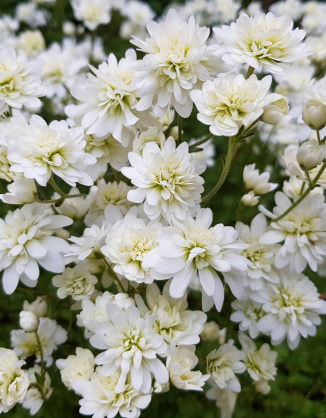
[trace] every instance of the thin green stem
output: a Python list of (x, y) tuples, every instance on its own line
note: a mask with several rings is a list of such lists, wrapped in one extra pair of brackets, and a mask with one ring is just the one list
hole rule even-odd
[(272, 222), (276, 222), (280, 220), (285, 216), (288, 214), (296, 207), (307, 197), (311, 190), (313, 190), (316, 186), (319, 179), (326, 167), (326, 160), (324, 160), (324, 161), (316, 176), (315, 177), (308, 186), (307, 190), (285, 211), (280, 215), (277, 218), (271, 219), (270, 223)]
[(316, 130), (316, 134), (318, 142), (319, 145), (323, 144), (322, 143), (319, 130)]
[(213, 134), (209, 134), (209, 135), (202, 139), (196, 142), (189, 147), (189, 152), (191, 152), (197, 148), (197, 146), (202, 145), (204, 143), (205, 143), (210, 140), (213, 136)]
[(178, 122), (178, 139), (181, 143), (182, 139), (182, 117), (178, 114), (177, 118)]
[(249, 66), (246, 76), (246, 80), (247, 79), (252, 75), (254, 71), (254, 67)]
[(49, 180), (48, 182), (58, 194), (62, 197), (66, 198), (67, 194), (61, 190), (61, 189), (56, 183), (54, 179), (53, 175), (52, 175)]
[(106, 266), (108, 270), (108, 271), (111, 276), (116, 282), (120, 287), (124, 293), (128, 293), (127, 292), (124, 288), (119, 278), (114, 271), (110, 265), (105, 258), (102, 258), (102, 260)]
[(213, 197), (218, 191), (222, 186), (230, 170), (235, 153), (238, 145), (235, 141), (235, 137), (230, 137), (229, 139), (227, 155), (225, 161), (219, 180), (209, 193), (208, 193), (202, 198), (202, 202), (207, 201)]
[(44, 199), (45, 200), (39, 199), (34, 200), (39, 203), (55, 203), (53, 204), (60, 202), (61, 200), (63, 204), (64, 200), (72, 198), (83, 197), (87, 195), (83, 193), (78, 193), (80, 194), (65, 195), (65, 197), (61, 197), (57, 199), (52, 199), (48, 200)]
[(44, 377), (45, 373), (45, 367), (44, 356), (41, 342), (37, 331), (35, 331), (35, 334), (38, 346), (39, 352), (40, 352), (41, 366), (42, 371), (41, 372), (41, 376)]
[(306, 183), (307, 182), (303, 181), (302, 182), (299, 194), (302, 195), (302, 194), (304, 191), (304, 190)]

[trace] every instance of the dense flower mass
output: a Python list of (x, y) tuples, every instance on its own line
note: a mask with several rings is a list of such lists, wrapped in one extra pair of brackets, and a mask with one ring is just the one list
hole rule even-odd
[[(260, 2), (253, 1), (247, 6), (236, 0), (188, 0), (174, 5), (150, 0), (33, 0), (8, 8), (8, 14), (0, 16), (0, 276), (3, 292), (0, 308), (0, 412), (19, 417), (22, 413), (49, 418), (54, 406), (56, 416), (74, 416), (79, 414), (96, 418), (115, 418), (207, 416), (301, 416), (324, 416), (324, 375), (315, 370), (323, 364), (325, 328), (321, 325), (326, 309), (324, 277), (326, 273), (326, 90), (325, 6), (315, 1), (279, 0), (263, 12)], [(288, 361), (288, 352), (298, 348), (297, 354)]]

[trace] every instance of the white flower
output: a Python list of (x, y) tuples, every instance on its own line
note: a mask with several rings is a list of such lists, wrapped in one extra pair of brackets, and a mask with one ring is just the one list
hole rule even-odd
[(122, 168), (122, 172), (126, 177), (130, 178), (137, 189), (129, 191), (127, 199), (138, 204), (144, 202), (144, 210), (147, 216), (152, 220), (156, 219), (161, 215), (168, 218), (175, 216), (177, 219), (184, 220), (188, 211), (201, 201), (200, 193), (202, 193), (204, 180), (199, 176), (204, 170), (206, 166), (194, 162), (193, 156), (188, 151), (188, 143), (183, 143), (177, 147), (174, 139), (170, 136), (165, 143), (162, 149), (155, 143), (147, 143), (144, 148), (142, 156), (133, 152), (129, 153), (129, 159), (131, 167)]
[(84, 326), (88, 332), (94, 334), (96, 329), (98, 325), (105, 323), (109, 321), (109, 316), (107, 310), (107, 306), (108, 302), (117, 304), (122, 310), (126, 310), (128, 307), (135, 306), (135, 300), (125, 293), (119, 293), (115, 295), (107, 291), (101, 295), (97, 296), (94, 302), (88, 299), (84, 299), (82, 302), (82, 309), (78, 316), (78, 325)]
[(72, 56), (72, 51), (68, 43), (64, 41), (62, 46), (57, 43), (52, 43), (50, 47), (39, 55), (39, 59), (44, 62), (44, 67), (41, 75), (44, 84), (47, 88), (46, 94), (48, 98), (52, 98), (57, 97), (62, 98), (66, 95), (69, 88), (76, 83), (76, 78), (82, 69), (87, 68), (88, 60), (84, 54), (77, 54), (76, 56)]
[[(34, 387), (29, 388), (27, 392), (22, 405), (24, 409), (29, 409), (30, 415), (35, 415), (39, 411), (42, 406), (44, 401), (43, 394), (45, 395), (45, 399), (49, 399), (52, 394), (53, 390), (51, 386), (51, 382), (50, 375), (45, 371), (43, 386), (42, 384), (42, 395), (38, 388)], [(40, 366), (36, 364), (35, 366), (27, 370), (27, 373), (32, 384), (37, 382), (35, 374), (41, 375), (42, 370)]]
[(203, 329), (203, 325), (207, 317), (203, 312), (186, 310), (188, 306), (186, 293), (182, 298), (170, 298), (169, 291), (170, 282), (167, 282), (163, 289), (162, 296), (157, 285), (153, 283), (148, 286), (146, 290), (146, 298), (149, 309), (145, 305), (142, 298), (136, 294), (136, 303), (143, 317), (156, 317), (153, 326), (156, 332), (161, 335), (168, 344), (173, 343), (179, 345), (197, 344), (200, 340), (199, 335)]
[(18, 20), (24, 22), (33, 27), (44, 26), (46, 23), (46, 15), (44, 10), (41, 10), (37, 9), (37, 4), (32, 1), (28, 1), (30, 2), (18, 3), (17, 5), (15, 13)]
[(245, 371), (245, 367), (242, 361), (244, 358), (244, 354), (233, 345), (233, 341), (231, 339), (230, 341), (209, 353), (206, 358), (207, 364), (207, 371), (211, 376), (212, 379), (220, 389), (230, 389), (236, 392), (241, 392), (241, 387), (239, 381), (235, 375), (235, 373), (241, 373)]
[(39, 324), (39, 320), (38, 318), (33, 312), (29, 311), (21, 311), (19, 315), (20, 318), (19, 323), (22, 329), (26, 332), (33, 332), (37, 331)]
[[(44, 359), (47, 365), (50, 366), (53, 360), (52, 353), (58, 348), (56, 347), (67, 340), (67, 332), (54, 320), (47, 318), (40, 318), (37, 333), (41, 342)], [(11, 344), (16, 354), (24, 359), (34, 355), (37, 362), (41, 362), (39, 347), (35, 333), (28, 333), (22, 330), (13, 330), (11, 333)]]
[(12, 350), (0, 347), (0, 413), (6, 413), (16, 405), (16, 403), (22, 403), (26, 394), (30, 382), (28, 376), (25, 371), (20, 368), (25, 362), (18, 359), (16, 354)]
[(35, 287), (39, 274), (39, 263), (44, 269), (57, 273), (64, 271), (64, 263), (62, 255), (60, 253), (65, 251), (68, 247), (66, 241), (58, 237), (52, 237), (54, 230), (71, 224), (71, 219), (60, 215), (53, 215), (49, 205), (44, 205), (35, 203), (26, 205), (21, 208), (7, 214), (4, 220), (0, 218), (0, 269), (4, 271), (2, 281), (4, 289), (7, 294), (13, 293), (17, 286), (19, 279), (28, 286)]
[(274, 376), (277, 372), (275, 365), (277, 354), (276, 352), (271, 350), (269, 344), (265, 343), (258, 350), (253, 340), (251, 340), (245, 333), (239, 332), (239, 340), (242, 346), (242, 350), (245, 354), (244, 363), (249, 374), (252, 379), (257, 382), (263, 380), (267, 381), (270, 380), (274, 380)]
[(111, 5), (109, 1), (103, 0), (72, 0), (71, 3), (73, 9), (74, 15), (76, 19), (82, 21), (87, 28), (92, 31), (96, 29), (98, 25), (103, 24), (108, 24), (111, 19)]
[(294, 274), (285, 269), (279, 271), (279, 283), (275, 284), (269, 284), (258, 293), (250, 295), (254, 300), (262, 304), (262, 308), (266, 314), (260, 320), (258, 324), (259, 330), (271, 336), (272, 344), (280, 344), (287, 336), (287, 341), (290, 348), (294, 349), (298, 346), (301, 336), (305, 337), (315, 335), (316, 331), (316, 325), (322, 323), (319, 314), (326, 314), (326, 302), (320, 299), (315, 286), (307, 277), (301, 274)]
[(160, 273), (169, 277), (173, 276), (170, 288), (170, 295), (175, 298), (179, 298), (183, 296), (188, 286), (198, 278), (202, 287), (203, 299), (203, 311), (209, 310), (215, 301), (217, 310), (221, 310), (224, 298), (224, 291), (222, 282), (216, 270), (220, 272), (228, 272), (232, 269), (246, 271), (250, 262), (238, 253), (249, 245), (236, 242), (237, 232), (231, 227), (226, 227), (222, 224), (218, 224), (211, 228), (212, 218), (212, 211), (208, 209), (201, 209), (194, 220), (189, 214), (182, 223), (176, 222), (174, 227), (168, 227), (163, 229), (159, 242), (160, 246), (152, 251), (148, 256), (145, 266), (151, 266)]
[(66, 111), (69, 116), (73, 118), (82, 116), (81, 125), (85, 130), (87, 134), (94, 134), (99, 137), (107, 136), (110, 134), (126, 148), (134, 137), (136, 132), (136, 125), (143, 114), (138, 112), (136, 109), (138, 102), (138, 92), (132, 84), (135, 72), (127, 67), (128, 62), (136, 59), (135, 51), (128, 50), (125, 58), (118, 62), (114, 54), (110, 54), (107, 62), (103, 62), (98, 69), (91, 67), (94, 74), (89, 73), (85, 83), (71, 87), (71, 94), (83, 104), (77, 106), (73, 105), (67, 106)]
[(73, 300), (79, 300), (88, 299), (95, 289), (94, 285), (97, 283), (97, 278), (89, 272), (85, 263), (81, 262), (74, 267), (73, 268), (67, 267), (64, 271), (62, 275), (57, 275), (53, 277), (52, 282), (54, 286), (58, 287), (57, 293), (59, 298), (63, 299), (67, 297), (67, 296), (71, 296)]
[(49, 125), (39, 116), (33, 115), (29, 124), (19, 112), (15, 112), (15, 114), (11, 121), (13, 129), (10, 143), (8, 151), (8, 160), (12, 163), (11, 170), (17, 172), (22, 172), (26, 178), (33, 178), (41, 185), (45, 187), (52, 174), (55, 174), (72, 186), (76, 186), (76, 182), (86, 185), (92, 185), (93, 181), (86, 172), (87, 167), (95, 163), (96, 158), (84, 152), (85, 144), (83, 137), (84, 133), (82, 128), (69, 128), (67, 121), (52, 121)]
[[(314, 138), (303, 143), (299, 148), (297, 152), (297, 160), (299, 165), (302, 170), (306, 170), (308, 171), (313, 169), (320, 165), (326, 157), (326, 145), (320, 145)], [(325, 111), (326, 107), (325, 105)], [(325, 112), (326, 117), (326, 111)], [(326, 118), (325, 121), (326, 124)]]
[(44, 50), (45, 46), (45, 42), (44, 38), (42, 34), (39, 30), (28, 30), (21, 33), (18, 39), (18, 48), (22, 51), (28, 56), (30, 57), (34, 57), (38, 56), (40, 52)]
[(214, 28), (215, 33), (220, 37), (227, 51), (223, 58), (226, 62), (237, 65), (245, 63), (256, 69), (260, 69), (264, 66), (268, 71), (278, 73), (283, 70), (279, 63), (290, 62), (298, 60), (308, 55), (310, 50), (305, 44), (301, 42), (305, 35), (305, 31), (297, 29), (293, 30), (293, 22), (289, 16), (276, 17), (271, 13), (257, 15), (253, 17), (249, 17), (245, 14), (241, 14), (237, 21), (229, 26), (222, 26), (222, 28)]
[(38, 318), (47, 316), (46, 315), (47, 309), (48, 308), (46, 300), (46, 296), (37, 296), (37, 297), (34, 301), (30, 303), (26, 300), (24, 301), (23, 305), (23, 309), (26, 311), (30, 311), (34, 313)]
[(144, 146), (149, 142), (153, 142), (157, 143), (160, 148), (162, 149), (166, 140), (164, 133), (157, 127), (153, 127), (143, 132), (137, 137), (135, 139), (133, 142), (133, 152), (135, 152), (142, 156)]
[(256, 196), (252, 190), (242, 196), (241, 201), (241, 203), (245, 206), (254, 206), (258, 204), (259, 200), (259, 196)]
[[(285, 148), (284, 153), (282, 157), (283, 162), (291, 175), (295, 175), (303, 181), (308, 183), (307, 175), (300, 166), (297, 157), (298, 152), (299, 148), (298, 145), (292, 144)], [(312, 140), (307, 141), (307, 145), (304, 146), (302, 151), (307, 154), (311, 152), (311, 156), (309, 156), (309, 160), (316, 162), (322, 158), (325, 147), (324, 145), (320, 147), (315, 139), (310, 139)], [(320, 164), (313, 168), (307, 171), (312, 182), (314, 180), (322, 166), (321, 162)], [(322, 188), (326, 188), (326, 173), (324, 170), (323, 173), (320, 175), (316, 184), (321, 186)], [(312, 190), (310, 193), (314, 194), (315, 190)], [(308, 157), (307, 162), (308, 164)]]
[(209, 126), (211, 133), (218, 136), (232, 136), (237, 134), (242, 125), (247, 128), (261, 116), (264, 111), (264, 107), (274, 101), (274, 94), (267, 94), (272, 81), (272, 76), (267, 76), (260, 80), (257, 79), (256, 75), (252, 75), (246, 80), (242, 74), (229, 73), (229, 74), (207, 81), (203, 85), (202, 90), (193, 90), (190, 94), (199, 112), (197, 116), (199, 121)]
[[(62, 204), (56, 208), (57, 212), (61, 214), (69, 217), (76, 220), (83, 218), (85, 214), (88, 210), (90, 206), (93, 199), (92, 189), (87, 196), (81, 196), (72, 198), (70, 197), (64, 200)], [(76, 187), (72, 187), (69, 192), (68, 195), (80, 194), (80, 190)], [(56, 192), (53, 196), (53, 199), (59, 199), (60, 195)]]
[(118, 221), (122, 218), (122, 213), (118, 208), (112, 205), (108, 205), (105, 210), (106, 217), (105, 220), (100, 227), (94, 224), (90, 227), (85, 229), (81, 237), (70, 236), (69, 240), (73, 243), (66, 252), (64, 256), (66, 260), (66, 265), (73, 261), (76, 262), (88, 259), (95, 260), (102, 256), (101, 248), (105, 245), (105, 239), (111, 227), (111, 225)]
[(94, 372), (95, 363), (94, 362), (94, 356), (90, 350), (78, 347), (76, 349), (76, 355), (70, 355), (65, 359), (59, 359), (56, 361), (56, 365), (60, 370), (61, 378), (63, 383), (70, 389), (72, 382), (76, 381), (81, 379), (90, 380)]
[(159, 383), (166, 383), (168, 380), (168, 372), (162, 361), (158, 359), (157, 355), (165, 356), (167, 346), (162, 337), (154, 331), (153, 326), (156, 317), (141, 318), (139, 310), (135, 307), (128, 307), (125, 312), (117, 305), (113, 303), (107, 303), (107, 313), (110, 319), (105, 323), (97, 326), (95, 335), (91, 337), (90, 341), (93, 346), (104, 351), (96, 357), (96, 364), (103, 364), (103, 374), (109, 376), (118, 371), (121, 372), (119, 379), (115, 387), (115, 393), (123, 393), (128, 376), (130, 376), (132, 387), (145, 393), (150, 390), (152, 381), (152, 374)]
[(128, 158), (128, 148), (122, 147), (124, 146), (111, 135), (106, 136), (102, 137), (98, 137), (95, 135), (91, 135), (85, 134), (84, 139), (86, 143), (85, 151), (90, 154), (94, 156), (97, 160), (95, 164), (89, 168), (88, 172), (94, 181), (100, 177), (104, 176), (108, 168), (108, 163), (114, 169), (120, 171), (121, 168), (126, 165)]
[[(323, 195), (319, 193), (315, 193), (306, 197), (298, 206), (293, 209), (279, 221), (271, 223), (272, 230), (265, 233), (259, 238), (259, 243), (270, 245), (285, 241), (277, 252), (274, 260), (276, 268), (282, 268), (288, 265), (292, 272), (301, 272), (308, 264), (313, 271), (317, 271), (317, 266), (322, 263), (326, 252), (326, 206)], [(282, 192), (275, 193), (275, 201), (277, 206), (273, 210), (274, 213), (266, 212), (272, 219), (282, 214), (290, 207), (292, 203), (288, 197)]]
[(205, 27), (200, 28), (196, 23), (193, 16), (186, 22), (180, 18), (174, 9), (170, 9), (164, 22), (158, 23), (152, 21), (146, 26), (151, 37), (144, 40), (135, 39), (131, 42), (147, 55), (136, 65), (135, 83), (139, 91), (140, 101), (137, 106), (138, 110), (148, 109), (154, 103), (154, 113), (161, 117), (171, 104), (180, 116), (188, 118), (194, 105), (188, 93), (194, 88), (200, 88), (203, 82), (220, 72), (224, 72), (226, 68), (219, 56), (218, 46), (207, 46), (206, 41), (209, 35), (209, 29)]
[(221, 389), (215, 385), (206, 392), (206, 397), (210, 400), (214, 400), (221, 413), (221, 418), (232, 418), (233, 412), (234, 411), (238, 394), (231, 390), (225, 389)]
[(43, 65), (42, 61), (36, 60), (28, 61), (25, 55), (21, 54), (17, 55), (14, 49), (10, 46), (3, 47), (3, 45), (0, 50), (0, 108), (4, 103), (14, 108), (21, 108), (25, 106), (29, 108), (36, 109), (41, 106), (41, 101), (37, 98), (45, 95), (45, 89), (41, 85), (40, 75)]
[(258, 195), (262, 195), (267, 193), (275, 189), (279, 185), (276, 183), (270, 183), (269, 181), (270, 173), (264, 172), (260, 174), (258, 169), (256, 169), (255, 164), (249, 164), (244, 167), (243, 173), (243, 177), (244, 187), (246, 191), (252, 191)]
[(248, 267), (247, 275), (244, 279), (244, 285), (252, 290), (256, 291), (263, 288), (265, 280), (273, 282), (278, 280), (277, 274), (274, 273), (273, 268), (275, 254), (278, 249), (278, 246), (274, 244), (270, 245), (267, 244), (263, 245), (259, 242), (260, 237), (266, 232), (267, 224), (265, 216), (259, 213), (252, 221), (250, 227), (240, 222), (237, 223), (235, 228), (239, 235), (239, 242), (243, 242), (250, 245), (242, 251), (241, 254), (249, 259), (251, 263)]
[(8, 185), (8, 192), (5, 194), (0, 194), (0, 198), (3, 202), (11, 204), (21, 204), (30, 203), (34, 202), (35, 198), (37, 195), (37, 190), (35, 182), (33, 179), (19, 178), (14, 180), (14, 182)]
[(316, 100), (310, 100), (303, 106), (303, 114), (302, 114), (304, 122), (311, 128), (315, 130), (320, 130), (325, 127), (326, 123), (326, 104), (320, 102)]
[(219, 325), (214, 321), (209, 321), (204, 324), (203, 331), (201, 332), (200, 337), (203, 341), (218, 341), (220, 345), (224, 344), (225, 342), (226, 332), (226, 328), (220, 329)]
[(113, 418), (119, 413), (121, 417), (132, 418), (136, 418), (140, 416), (140, 409), (145, 409), (150, 402), (152, 396), (148, 393), (144, 393), (134, 388), (129, 377), (121, 388), (121, 391), (117, 394), (115, 390), (119, 382), (120, 377), (118, 372), (113, 373), (108, 376), (104, 375), (102, 367), (98, 367), (92, 376), (90, 381), (86, 380), (78, 380), (73, 382), (72, 386), (76, 393), (83, 397), (80, 401), (80, 413), (84, 415), (92, 415), (101, 418)]
[(202, 388), (209, 377), (209, 375), (204, 375), (199, 371), (195, 371), (191, 370), (198, 364), (198, 359), (195, 353), (196, 345), (191, 345), (186, 347), (182, 346), (170, 346), (166, 362), (166, 364), (172, 384), (179, 389), (186, 390), (191, 390), (202, 391)]
[(259, 334), (258, 323), (261, 318), (265, 315), (265, 313), (262, 308), (262, 304), (254, 301), (249, 298), (245, 298), (242, 300), (235, 300), (231, 305), (234, 310), (230, 317), (231, 321), (239, 323), (239, 329), (242, 331), (247, 331), (248, 329), (249, 334), (252, 338), (256, 338)]
[(137, 218), (133, 213), (129, 213), (121, 220), (115, 223), (112, 227), (106, 238), (106, 245), (101, 248), (102, 253), (114, 264), (114, 271), (124, 276), (129, 280), (139, 283), (151, 283), (155, 279), (166, 278), (151, 269), (147, 269), (143, 267), (143, 263), (149, 256), (149, 252), (158, 246), (158, 238), (163, 225), (156, 221), (151, 221), (147, 222), (140, 218)]
[(96, 224), (100, 226), (105, 218), (104, 211), (107, 205), (114, 205), (120, 209), (122, 213), (126, 213), (129, 208), (130, 210), (131, 204), (127, 199), (127, 195), (131, 187), (125, 183), (121, 181), (119, 183), (115, 181), (106, 183), (104, 179), (100, 179), (97, 183), (97, 185), (92, 187), (91, 191), (92, 197), (92, 202), (85, 218), (85, 224), (89, 226)]
[(264, 109), (261, 120), (266, 123), (272, 124), (276, 124), (290, 120), (292, 116), (285, 116), (289, 113), (289, 108), (288, 103), (285, 97), (282, 96), (275, 93), (275, 97), (274, 101), (267, 105)]

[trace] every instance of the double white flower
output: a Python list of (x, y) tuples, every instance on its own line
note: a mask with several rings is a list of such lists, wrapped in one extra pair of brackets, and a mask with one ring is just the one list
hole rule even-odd
[(136, 391), (140, 390), (145, 393), (150, 390), (152, 383), (152, 375), (154, 375), (156, 380), (162, 384), (167, 383), (169, 378), (167, 369), (157, 355), (166, 356), (167, 346), (162, 337), (152, 328), (156, 318), (155, 316), (142, 318), (139, 311), (136, 307), (128, 307), (125, 312), (118, 306), (114, 303), (107, 303), (107, 312), (110, 321), (97, 326), (95, 335), (91, 337), (90, 341), (93, 346), (104, 351), (95, 358), (97, 364), (103, 365), (103, 375), (110, 376), (117, 372), (121, 372), (115, 387), (115, 393), (123, 393), (127, 380), (131, 379), (132, 386)]
[(243, 256), (239, 252), (249, 245), (237, 242), (237, 232), (231, 227), (227, 227), (222, 224), (218, 224), (213, 227), (210, 226), (212, 222), (212, 213), (210, 209), (201, 209), (197, 214), (195, 219), (188, 215), (182, 223), (176, 222), (174, 227), (165, 227), (159, 240), (159, 247), (153, 250), (145, 263), (147, 267), (152, 267), (160, 273), (165, 274), (168, 278), (173, 276), (170, 288), (170, 295), (175, 298), (179, 298), (184, 295), (188, 286), (194, 281), (199, 279), (203, 296), (203, 310), (208, 311), (215, 301), (216, 310), (221, 310), (224, 298), (224, 291), (223, 284), (217, 272), (228, 272), (232, 269), (239, 273), (246, 271), (250, 262)]

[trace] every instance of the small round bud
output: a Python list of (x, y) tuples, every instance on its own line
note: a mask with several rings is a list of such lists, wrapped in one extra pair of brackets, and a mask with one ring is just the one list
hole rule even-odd
[(302, 114), (304, 122), (311, 128), (315, 130), (320, 130), (326, 126), (326, 105), (316, 100), (309, 100), (306, 104), (303, 109), (303, 113)]
[(39, 324), (39, 320), (38, 318), (33, 312), (29, 311), (24, 311), (20, 312), (20, 325), (23, 330), (28, 333), (35, 332), (37, 331)]
[(170, 132), (170, 136), (171, 136), (176, 140), (178, 140), (179, 135), (178, 128), (179, 127), (175, 126), (171, 128)]
[(242, 196), (241, 201), (244, 206), (254, 206), (258, 204), (259, 200), (259, 196), (256, 196), (254, 192), (252, 190)]
[(284, 97), (282, 97), (277, 100), (271, 103), (264, 107), (264, 111), (262, 117), (262, 121), (269, 124), (277, 124), (284, 121), (285, 120), (290, 117), (285, 118), (285, 115), (287, 115), (289, 108), (287, 101)]

